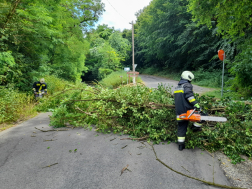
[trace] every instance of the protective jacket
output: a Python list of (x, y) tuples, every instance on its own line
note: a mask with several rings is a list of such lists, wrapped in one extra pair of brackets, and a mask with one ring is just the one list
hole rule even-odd
[(38, 81), (39, 82), (34, 82), (33, 87), (34, 92), (36, 92), (45, 91), (47, 94), (47, 84), (45, 83), (41, 83)]
[(191, 83), (187, 80), (181, 79), (178, 85), (175, 89), (174, 93), (175, 103), (175, 108), (177, 117), (177, 121), (183, 121), (178, 118), (179, 114), (180, 115), (187, 112), (187, 110), (194, 109), (194, 105), (198, 103), (195, 98), (194, 95), (193, 91), (193, 87)]

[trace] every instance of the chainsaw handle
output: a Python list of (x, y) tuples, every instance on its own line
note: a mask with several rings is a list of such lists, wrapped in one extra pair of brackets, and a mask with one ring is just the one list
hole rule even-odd
[(188, 120), (196, 110), (196, 107), (188, 117)]

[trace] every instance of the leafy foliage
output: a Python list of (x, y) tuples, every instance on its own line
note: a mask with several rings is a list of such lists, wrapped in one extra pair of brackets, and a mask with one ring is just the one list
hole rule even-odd
[(34, 115), (36, 112), (34, 108), (34, 101), (33, 96), (28, 94), (22, 93), (10, 87), (8, 88), (0, 87), (0, 124), (7, 122), (13, 122), (18, 120), (22, 120), (29, 116)]
[[(251, 59), (250, 51), (251, 37), (251, 13), (249, 1), (234, 1), (182, 0), (153, 0), (148, 6), (136, 13), (137, 19), (135, 26), (135, 36), (136, 62), (141, 70), (155, 66), (156, 72), (165, 71), (169, 73), (177, 73), (186, 70), (196, 71), (201, 70), (212, 72), (214, 70), (218, 70), (222, 69), (222, 62), (218, 59), (217, 52), (220, 48), (224, 50), (227, 58), (225, 60), (225, 68), (229, 68), (229, 72), (225, 73), (229, 80), (226, 86), (232, 86), (231, 89), (239, 92), (246, 91), (243, 95), (247, 97), (251, 97), (251, 82), (246, 82), (245, 77), (251, 81), (250, 75), (251, 71), (248, 60)], [(131, 40), (128, 30), (122, 33), (129, 40)]]
[(43, 98), (39, 100), (39, 105), (38, 103), (35, 107), (35, 110), (41, 112), (39, 111), (43, 111), (45, 112), (50, 111), (54, 109), (60, 104), (61, 98), (54, 98), (58, 93), (60, 91), (65, 91), (74, 86), (84, 85), (82, 83), (76, 82), (76, 84), (73, 83), (63, 79), (59, 78), (54, 75), (50, 75), (52, 76), (46, 76), (45, 79), (46, 84), (47, 82), (48, 89), (47, 87), (48, 93), (49, 94), (43, 97)]
[(221, 36), (216, 36), (216, 23), (212, 21), (212, 27), (211, 31), (206, 25), (197, 26), (197, 22), (191, 22), (192, 16), (187, 10), (188, 1), (184, 0), (175, 1), (173, 0), (165, 1), (167, 0), (153, 0), (148, 7), (139, 12), (137, 22), (135, 25), (136, 29), (136, 39), (137, 59), (140, 61), (139, 66), (146, 68), (152, 66), (159, 68), (161, 70), (165, 69), (171, 72), (179, 72), (183, 70), (198, 70), (199, 68), (208, 69), (221, 69), (221, 64), (217, 56), (217, 49), (227, 46), (230, 50), (225, 50), (230, 59), (233, 57), (234, 49), (234, 44), (230, 44), (228, 40), (221, 39)]
[(108, 75), (115, 71), (121, 70), (122, 63), (128, 56), (128, 51), (132, 48), (128, 40), (123, 38), (121, 33), (110, 28), (105, 25), (103, 25), (92, 31), (87, 37), (90, 43), (90, 47), (91, 47), (87, 56), (86, 64), (89, 70), (87, 77), (83, 77), (83, 80), (92, 80), (97, 79), (99, 80), (104, 78)]
[(231, 73), (236, 76), (236, 78), (233, 83), (232, 88), (236, 90), (237, 92), (237, 90), (245, 96), (251, 96), (252, 94), (252, 86), (250, 81), (252, 81), (252, 77), (251, 73), (252, 69), (252, 62), (251, 64), (252, 56), (252, 45), (248, 44), (248, 42), (242, 45), (242, 46), (244, 50), (237, 56), (236, 56), (231, 68), (230, 69)]
[(14, 57), (13, 57), (11, 52), (9, 51), (5, 52), (0, 52), (0, 68), (1, 66), (0, 75), (0, 82), (3, 83), (7, 83), (7, 81), (12, 81), (12, 80), (15, 76), (15, 72), (12, 71), (13, 68), (16, 64)]
[[(128, 134), (135, 138), (147, 137), (156, 143), (163, 141), (177, 141), (177, 137), (176, 133), (177, 127), (174, 108), (174, 100), (169, 87), (161, 85), (156, 89), (150, 89), (142, 85), (132, 86), (123, 86), (115, 90), (107, 89), (98, 86), (94, 87), (84, 86), (80, 88), (74, 88), (64, 91), (57, 96), (61, 101), (59, 105), (54, 111), (51, 121), (51, 125), (58, 127), (62, 127), (67, 123), (77, 126), (89, 127), (93, 128), (89, 125), (95, 124), (96, 130), (100, 132), (110, 133), (111, 132)], [(187, 133), (186, 142), (186, 148), (192, 148), (199, 147), (211, 151), (221, 150), (231, 158), (234, 164), (243, 160), (238, 154), (243, 154), (251, 157), (252, 143), (252, 127), (251, 112), (252, 106), (243, 102), (235, 102), (228, 98), (218, 101), (214, 100), (212, 97), (204, 96), (200, 97), (196, 95), (202, 106), (209, 114), (217, 116), (226, 116), (229, 122), (223, 123), (205, 123), (202, 132), (195, 133), (189, 128)]]
[[(247, 97), (251, 96), (252, 93), (251, 88), (251, 68), (250, 64), (248, 60), (251, 60), (252, 56), (250, 52), (251, 47), (250, 43), (252, 38), (251, 33), (251, 14), (252, 16), (251, 8), (252, 6), (250, 1), (236, 1), (232, 0), (226, 1), (222, 1), (194, 0), (189, 0), (188, 11), (192, 13), (193, 19), (198, 25), (201, 24), (206, 25), (211, 28), (213, 22), (217, 23), (216, 26), (216, 31), (220, 34), (226, 39), (236, 44), (236, 47), (233, 51), (232, 55), (237, 55), (235, 58), (231, 57), (229, 59), (229, 66), (231, 74), (235, 76), (235, 80), (230, 80), (229, 83), (231, 83), (233, 89), (240, 92)], [(225, 51), (228, 51), (228, 48), (224, 48)], [(245, 93), (242, 91), (246, 91)]]
[[(68, 1), (64, 0), (49, 0), (47, 1), (39, 0), (35, 2), (30, 0), (25, 0), (21, 2), (20, 0), (15, 0), (8, 1), (4, 0), (1, 4), (0, 37), (1, 60), (1, 64), (5, 66), (1, 73), (0, 85), (6, 85), (13, 82), (15, 86), (23, 90), (29, 90), (30, 83), (42, 76), (50, 74), (54, 74), (65, 79), (73, 81), (80, 80), (80, 76), (88, 69), (85, 65), (85, 55), (88, 51), (89, 47), (89, 43), (83, 38), (83, 31), (94, 25), (104, 10), (104, 4), (99, 0), (72, 0)], [(6, 71), (6, 65), (8, 65), (8, 71)], [(10, 59), (13, 57), (14, 61)]]
[(227, 0), (222, 1), (214, 0), (211, 1), (207, 0), (189, 0), (188, 10), (192, 13), (194, 21), (199, 21), (199, 24), (207, 24), (211, 28), (211, 21), (217, 21), (217, 27), (219, 32), (224, 34), (228, 34), (233, 37), (238, 35), (243, 36), (246, 32), (246, 28), (247, 30), (249, 25), (251, 27), (252, 22), (250, 18), (251, 18), (251, 12), (252, 6), (250, 1), (237, 1), (233, 0), (225, 1)]

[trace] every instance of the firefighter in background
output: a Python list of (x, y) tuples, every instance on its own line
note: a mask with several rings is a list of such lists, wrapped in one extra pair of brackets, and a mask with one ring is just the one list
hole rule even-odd
[[(188, 124), (190, 122), (179, 119), (179, 115), (184, 114), (182, 113), (187, 113), (187, 110), (195, 109), (198, 111), (202, 110), (201, 109), (199, 104), (196, 100), (194, 96), (193, 89), (191, 82), (194, 78), (194, 75), (189, 71), (184, 71), (181, 76), (181, 80), (179, 81), (178, 85), (175, 89), (174, 93), (175, 103), (175, 108), (177, 117), (178, 127), (177, 133), (178, 139), (178, 148), (181, 152), (185, 147), (185, 138), (187, 130)], [(194, 122), (192, 129), (194, 132), (201, 131), (201, 126), (202, 124)]]
[(43, 78), (41, 78), (40, 81), (34, 82), (33, 87), (34, 94), (36, 98), (41, 97), (44, 95), (42, 94), (47, 94), (47, 84), (45, 83), (45, 79)]

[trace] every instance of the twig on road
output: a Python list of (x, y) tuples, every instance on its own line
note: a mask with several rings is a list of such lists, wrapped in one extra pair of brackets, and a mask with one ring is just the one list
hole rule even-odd
[(43, 130), (39, 129), (36, 127), (34, 128), (43, 132), (57, 131), (68, 131), (68, 129), (57, 129)]
[(150, 137), (148, 136), (144, 136), (146, 137), (138, 138), (123, 138), (119, 140), (144, 140)]
[(189, 171), (185, 168), (182, 166), (181, 167), (183, 168), (190, 173), (190, 171)]
[(122, 149), (123, 149), (129, 145), (127, 145), (121, 148)]
[(53, 164), (52, 164), (41, 168), (45, 168), (50, 167), (59, 163), (55, 163)]
[(46, 139), (42, 140), (45, 142), (50, 141), (56, 141), (52, 139), (48, 140), (44, 140)]
[(129, 165), (127, 164), (128, 165), (121, 170), (121, 174), (120, 177), (122, 175), (124, 171), (128, 168)]

